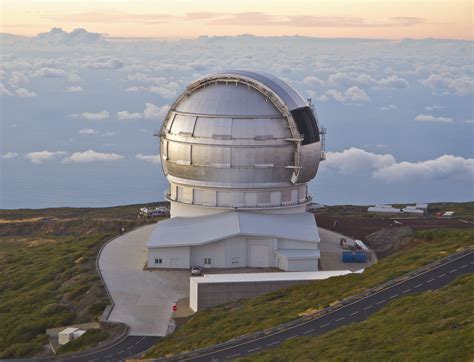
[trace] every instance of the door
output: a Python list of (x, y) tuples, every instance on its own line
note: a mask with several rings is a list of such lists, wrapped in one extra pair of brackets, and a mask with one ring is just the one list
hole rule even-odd
[(249, 253), (250, 267), (270, 267), (269, 248), (268, 246), (256, 245), (250, 245)]

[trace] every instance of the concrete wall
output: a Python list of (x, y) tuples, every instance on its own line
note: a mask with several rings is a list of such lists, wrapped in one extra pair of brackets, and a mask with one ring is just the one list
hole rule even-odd
[[(148, 248), (148, 267), (157, 268), (189, 268), (190, 264), (190, 247), (171, 247), (169, 248)], [(161, 259), (162, 263), (158, 265), (155, 261), (155, 259)]]
[(326, 229), (319, 227), (318, 228), (321, 242), (327, 242), (339, 244), (340, 240), (340, 238), (343, 238), (350, 239), (350, 238), (342, 234)]
[(285, 270), (287, 271), (313, 271), (318, 270), (318, 259), (314, 258), (310, 259), (292, 259), (288, 260), (288, 269)]
[(308, 281), (278, 281), (256, 282), (221, 283), (211, 283), (207, 284), (203, 283), (197, 283), (190, 278), (190, 307), (195, 311), (211, 307), (233, 301), (245, 298), (251, 298), (282, 288), (297, 284), (308, 283)]

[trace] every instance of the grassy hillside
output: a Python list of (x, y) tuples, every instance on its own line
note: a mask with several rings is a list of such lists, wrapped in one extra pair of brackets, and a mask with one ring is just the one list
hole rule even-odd
[[(9, 358), (30, 356), (42, 351), (47, 341), (45, 330), (54, 327), (96, 320), (109, 302), (95, 270), (95, 259), (100, 247), (105, 241), (118, 234), (121, 227), (132, 228), (147, 221), (137, 219), (138, 205), (99, 209), (73, 208), (66, 208), (31, 210), (0, 210), (0, 358)], [(87, 341), (94, 340), (89, 337)]]
[(417, 239), (407, 248), (388, 257), (368, 269), (362, 274), (350, 275), (313, 282), (284, 289), (252, 299), (232, 303), (196, 313), (176, 332), (160, 341), (147, 353), (146, 357), (157, 357), (192, 350), (228, 340), (235, 337), (274, 326), (297, 318), (304, 312), (326, 306), (333, 302), (357, 293), (443, 257), (463, 247), (474, 245), (474, 229), (439, 229), (441, 230), (420, 231), (415, 234)]
[(389, 304), (363, 322), (346, 326), (317, 337), (300, 337), (286, 342), (277, 348), (239, 361), (314, 361), (318, 360), (361, 361), (466, 361), (474, 359), (474, 300), (473, 295), (474, 275), (468, 275), (459, 278), (445, 287), (437, 290), (400, 298)]

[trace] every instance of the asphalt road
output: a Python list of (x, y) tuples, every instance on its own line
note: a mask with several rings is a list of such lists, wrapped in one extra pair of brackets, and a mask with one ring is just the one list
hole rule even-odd
[(447, 284), (460, 275), (474, 272), (474, 251), (457, 259), (453, 260), (424, 273), (341, 308), (331, 313), (283, 331), (238, 345), (185, 360), (194, 361), (217, 361), (230, 360), (259, 352), (263, 350), (276, 347), (284, 341), (300, 336), (313, 336), (322, 334), (347, 324), (363, 321), (391, 301), (403, 296), (429, 290), (437, 289)]
[(102, 361), (121, 361), (145, 351), (155, 344), (161, 337), (139, 336), (128, 336), (121, 342), (108, 348), (86, 355), (75, 357), (72, 356), (66, 359), (65, 358), (61, 359), (62, 361), (75, 362), (82, 362), (89, 361), (87, 362)]

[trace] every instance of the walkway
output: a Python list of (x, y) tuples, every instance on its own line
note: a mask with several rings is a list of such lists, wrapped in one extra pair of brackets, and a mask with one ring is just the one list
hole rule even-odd
[(147, 255), (146, 248), (146, 242), (155, 225), (147, 225), (123, 235), (107, 244), (100, 255), (99, 266), (106, 284), (114, 301), (115, 305), (108, 319), (110, 321), (122, 322), (129, 326), (131, 336), (165, 336), (172, 313), (172, 304), (180, 299), (189, 297), (189, 271), (144, 271), (143, 268), (145, 264)]

